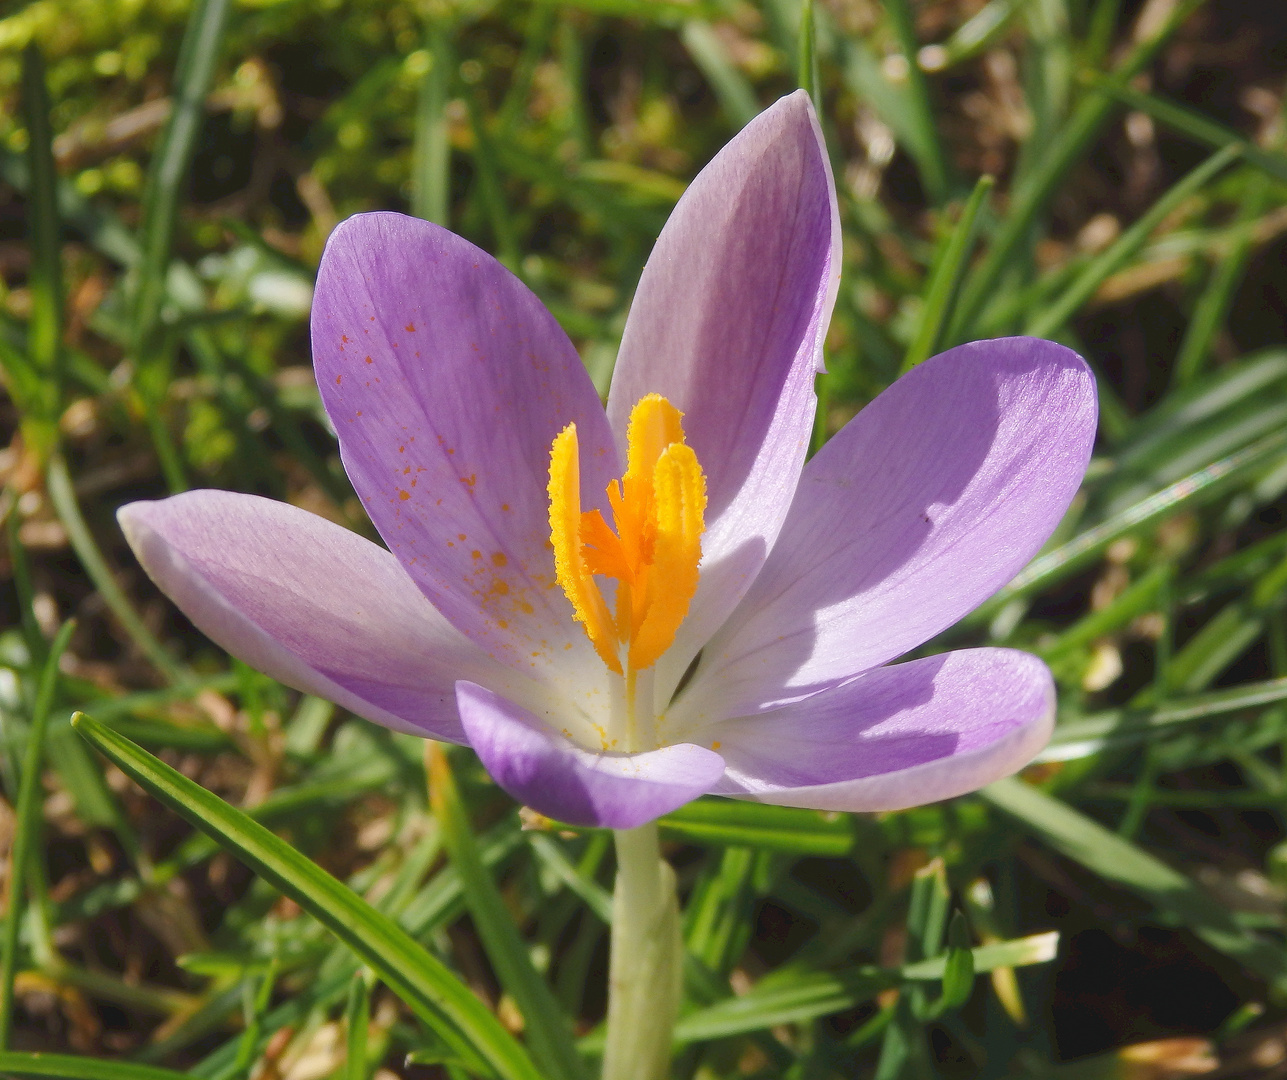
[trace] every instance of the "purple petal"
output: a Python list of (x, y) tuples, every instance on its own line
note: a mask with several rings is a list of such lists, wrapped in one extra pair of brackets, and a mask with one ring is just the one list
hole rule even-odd
[(715, 792), (776, 804), (842, 811), (881, 811), (902, 809), (961, 795), (1020, 769), (1048, 742), (1054, 720), (1054, 686), (1046, 665), (1028, 654), (1002, 648), (954, 652), (875, 670), (805, 700), (754, 718), (725, 721), (705, 733), (716, 740), (728, 768)]
[(121, 527), (145, 571), (203, 632), (232, 654), (289, 686), (330, 699), (361, 716), (397, 730), (460, 742), (465, 739), (456, 714), (454, 682), (464, 674), (495, 683), (497, 675), (512, 682), (516, 676), (493, 662), (438, 614), (387, 551), (339, 526), (300, 509), (249, 495), (202, 489), (160, 501), (131, 503), (117, 511)]
[(711, 789), (723, 772), (723, 760), (716, 752), (690, 744), (678, 744), (639, 754), (595, 753), (554, 732), (530, 711), (479, 685), (464, 681), (457, 683), (457, 698), (461, 719), (472, 746), (495, 781), (515, 799), (552, 818), (572, 824), (627, 829), (647, 823)]
[(383, 212), (350, 218), (331, 234), (320, 268), (312, 319), (314, 361), (321, 395), (338, 435), (344, 466), (376, 527), (413, 580), (446, 618), (496, 659), (524, 671), (549, 665), (550, 658), (590, 651), (585, 635), (572, 622), (570, 605), (555, 583), (546, 500), (551, 443), (568, 422), (576, 422), (581, 448), (583, 501), (590, 507), (604, 505), (604, 487), (618, 472), (611, 436), (595, 390), (567, 336), (531, 292), (490, 256), (437, 225)]
[(1097, 415), (1094, 382), (1083, 361), (1067, 348), (1035, 339), (1016, 338), (967, 344), (929, 360), (892, 385), (837, 434), (807, 466), (785, 527), (766, 565), (742, 604), (708, 647), (686, 708), (712, 719), (781, 705), (885, 662), (949, 627), (1004, 585), (1032, 558), (1057, 525), (1080, 484), (1092, 447)]
[(781, 527), (803, 464), (815, 413), (814, 380), (840, 277), (840, 236), (834, 184), (817, 120), (807, 95), (801, 91), (780, 100), (745, 127), (699, 174), (676, 206), (645, 267), (626, 325), (609, 397), (608, 414), (621, 449), (630, 410), (643, 394), (659, 392), (685, 413), (684, 430), (708, 478), (708, 509), (701, 583), (689, 616), (658, 680), (673, 686), (693, 655), (730, 612), (754, 578)]

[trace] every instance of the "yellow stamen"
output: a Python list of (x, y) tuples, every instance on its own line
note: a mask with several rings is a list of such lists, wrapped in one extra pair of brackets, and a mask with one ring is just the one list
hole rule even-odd
[[(659, 394), (649, 394), (633, 408), (627, 431), (628, 453), (627, 470), (621, 481), (608, 484), (607, 494), (615, 531), (597, 510), (581, 513), (575, 427), (571, 424), (553, 442), (550, 473), (550, 519), (557, 577), (594, 647), (612, 671), (621, 673), (619, 646), (627, 646), (627, 666), (632, 672), (651, 667), (673, 641), (697, 587), (706, 497), (705, 478), (694, 452), (685, 444), (680, 412)], [(613, 577), (617, 582), (615, 619), (592, 576)]]
[(685, 616), (697, 586), (706, 499), (705, 479), (693, 449), (682, 443), (673, 443), (661, 454), (654, 471), (655, 535), (642, 618), (635, 626), (628, 657), (630, 668), (639, 669), (651, 666), (669, 646)]
[(592, 573), (584, 557), (581, 530), (580, 492), (578, 443), (575, 424), (569, 424), (555, 439), (552, 446), (548, 490), (550, 501), (549, 517), (557, 578), (573, 606), (575, 618), (583, 624), (587, 635), (605, 664), (619, 675), (622, 671), (616, 648), (614, 628), (606, 603), (594, 582)]

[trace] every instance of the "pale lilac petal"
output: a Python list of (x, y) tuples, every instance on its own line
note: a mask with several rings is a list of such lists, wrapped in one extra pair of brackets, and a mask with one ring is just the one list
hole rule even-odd
[(396, 730), (459, 742), (465, 740), (456, 714), (454, 682), (463, 676), (513, 684), (516, 676), (494, 663), (436, 612), (389, 552), (333, 523), (290, 505), (243, 494), (201, 489), (156, 502), (135, 502), (117, 511), (122, 530), (147, 573), (199, 629), (236, 657), (290, 686), (329, 699), (358, 714)]
[(707, 649), (684, 708), (711, 719), (751, 712), (794, 700), (900, 655), (956, 622), (1011, 579), (1036, 553), (1060, 520), (1079, 486), (1092, 448), (1097, 416), (1094, 382), (1083, 361), (1066, 347), (1033, 339), (1015, 338), (962, 345), (915, 368), (860, 412), (806, 467), (786, 525), (754, 587)]
[(1033, 656), (1012, 650), (981, 649), (956, 652), (878, 669), (807, 699), (757, 717), (726, 721), (705, 733), (718, 743), (726, 762), (725, 778), (714, 792), (777, 804), (840, 811), (888, 811), (930, 803), (966, 793), (1023, 768), (1049, 740), (1054, 716), (1054, 686), (1047, 667)]
[(677, 205), (648, 260), (631, 307), (609, 395), (608, 414), (620, 448), (624, 448), (627, 421), (633, 405), (648, 392), (661, 393), (683, 412), (686, 435), (708, 477), (708, 509), (701, 585), (676, 645), (659, 669), (659, 686), (673, 687), (696, 650), (723, 621), (749, 586), (775, 539), (794, 492), (808, 445), (815, 409), (814, 380), (840, 277), (840, 233), (834, 186), (821, 133), (808, 96), (801, 91), (782, 99), (748, 124), (698, 175)]
[(495, 260), (466, 241), (428, 222), (382, 212), (350, 218), (331, 233), (319, 273), (312, 318), (313, 350), (319, 389), (338, 436), (345, 468), (376, 527), (411, 577), (444, 616), (494, 658), (521, 670), (538, 669), (590, 648), (555, 580), (549, 537), (547, 490), (551, 443), (567, 423), (576, 422), (581, 448), (583, 500), (590, 506), (603, 506), (606, 482), (618, 472), (612, 440), (599, 399), (571, 342), (534, 295)]
[(720, 755), (697, 745), (678, 744), (639, 754), (593, 753), (554, 731), (529, 711), (500, 695), (464, 680), (456, 685), (460, 716), (471, 745), (495, 781), (515, 799), (552, 818), (572, 824), (627, 829), (647, 823), (708, 791), (719, 779), (724, 767)]

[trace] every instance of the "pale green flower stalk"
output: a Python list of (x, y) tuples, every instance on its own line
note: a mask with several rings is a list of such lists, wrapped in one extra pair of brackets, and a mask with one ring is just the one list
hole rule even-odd
[(657, 824), (653, 822), (630, 830), (617, 830), (615, 836), (618, 870), (614, 894), (610, 957), (607, 1039), (603, 1065), (603, 1080), (662, 1080), (669, 1075), (672, 1035), (681, 998), (683, 950), (674, 872), (660, 854)]

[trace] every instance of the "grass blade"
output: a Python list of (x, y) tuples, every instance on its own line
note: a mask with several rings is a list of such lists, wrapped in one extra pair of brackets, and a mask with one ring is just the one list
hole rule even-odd
[(132, 345), (136, 360), (141, 366), (149, 363), (154, 334), (158, 328), (182, 191), (204, 117), (205, 101), (211, 86), (231, 0), (200, 0), (190, 14), (180, 50), (175, 76), (174, 105), (151, 166), (145, 190), (140, 238), (141, 254), (133, 314)]
[(513, 131), (520, 122), (532, 93), (534, 76), (548, 48), (556, 26), (559, 14), (556, 8), (536, 4), (530, 11), (528, 23), (524, 30), (524, 43), (522, 52), (512, 70), (510, 83), (496, 116), (497, 128), (502, 131)]
[(729, 998), (680, 1019), (675, 1028), (675, 1042), (679, 1044), (717, 1039), (769, 1028), (780, 1024), (804, 1022), (845, 1010), (869, 1000), (882, 991), (899, 985), (897, 969), (864, 968), (844, 973), (817, 972), (773, 980), (769, 985), (759, 984), (742, 996)]
[(472, 992), (393, 920), (377, 910), (270, 831), (126, 739), (82, 713), (73, 720), (76, 728), (91, 744), (153, 796), (200, 829), (321, 922), (356, 953), (437, 1033), (468, 1061), (485, 1072), (488, 1065), (504, 1080), (542, 1080), (541, 1075), (519, 1045)]
[(0, 1052), (0, 1073), (10, 1076), (29, 1078), (50, 1078), (54, 1080), (183, 1080), (188, 1074), (172, 1070), (142, 1065), (132, 1062), (122, 1062), (59, 1054)]
[(930, 202), (940, 204), (947, 198), (951, 184), (951, 171), (935, 121), (936, 112), (925, 75), (918, 62), (919, 47), (912, 10), (907, 0), (885, 0), (885, 9), (906, 64), (906, 75), (910, 112), (908, 133), (912, 137), (907, 149), (915, 159)]
[[(1184, 106), (1135, 89), (1128, 84), (1115, 79), (1099, 77), (1092, 80), (1092, 84), (1128, 107), (1145, 113), (1158, 122), (1194, 140), (1216, 148), (1245, 143), (1244, 136)], [(1247, 145), (1243, 151), (1247, 161), (1276, 179), (1287, 181), (1287, 154), (1268, 151), (1254, 145)]]
[[(970, 951), (973, 970), (979, 974), (987, 973), (1003, 968), (1016, 968), (1049, 962), (1056, 958), (1060, 936), (1058, 931), (1050, 931), (1021, 938), (976, 946)], [(904, 966), (901, 971), (902, 979), (936, 981), (942, 979), (946, 970), (947, 953)]]
[(367, 1063), (368, 1032), (370, 1021), (370, 987), (364, 972), (359, 971), (352, 980), (346, 1012), (346, 1050), (343, 1080), (366, 1080), (368, 1072)]
[(991, 0), (961, 25), (944, 43), (922, 47), (918, 54), (919, 65), (924, 71), (934, 72), (944, 70), (970, 59), (986, 50), (997, 38), (1004, 34), (1012, 22), (1029, 0)]
[(1134, 421), (1129, 439), (1113, 454), (1117, 470), (1138, 471), (1152, 460), (1167, 460), (1186, 444), (1190, 430), (1196, 430), (1219, 415), (1237, 409), (1245, 403), (1257, 400), (1272, 400), (1281, 393), (1276, 389), (1287, 384), (1287, 350), (1276, 349), (1242, 357), (1242, 363), (1204, 377), (1199, 384), (1167, 395), (1164, 401)]
[(716, 3), (707, 4), (690, 0), (536, 0), (544, 4), (556, 4), (565, 8), (580, 9), (588, 14), (636, 19), (646, 22), (669, 25), (686, 18), (719, 18), (723, 13)]
[(15, 808), (16, 821), (8, 874), (8, 900), (4, 928), (3, 951), (0, 955), (0, 1050), (8, 1050), (10, 1040), (20, 919), (24, 910), (23, 898), (27, 882), (27, 869), (41, 820), (39, 806), (41, 763), (44, 755), (46, 730), (58, 677), (58, 664), (76, 625), (70, 620), (63, 624), (53, 642), (41, 672), (33, 708)]
[[(863, 967), (840, 972), (810, 972), (780, 971), (762, 980), (744, 994), (725, 999), (680, 1019), (674, 1032), (677, 1045), (750, 1033), (780, 1024), (807, 1021), (856, 1007), (884, 990), (896, 987), (903, 981), (940, 981), (943, 977), (947, 961), (945, 954), (899, 968)], [(1048, 962), (1056, 957), (1059, 935), (1053, 932), (975, 947), (970, 952), (974, 971), (981, 974), (1003, 967), (1019, 967)], [(582, 1041), (588, 1050), (602, 1041), (600, 1032)]]
[(1091, 611), (1065, 630), (1050, 645), (1043, 645), (1035, 651), (1049, 662), (1089, 645), (1097, 639), (1117, 630), (1145, 612), (1157, 609), (1159, 598), (1170, 585), (1174, 574), (1173, 567), (1167, 563), (1159, 563), (1122, 591), (1112, 602), (1101, 608)]
[(187, 487), (183, 464), (160, 410), (170, 385), (170, 363), (159, 332), (183, 184), (195, 150), (231, 0), (201, 0), (192, 10), (180, 49), (175, 79), (174, 106), (149, 171), (143, 202), (140, 241), (141, 250), (129, 338), (130, 352), (135, 364), (135, 384), (141, 396), (153, 442), (170, 490), (177, 493)]
[(594, 880), (583, 875), (563, 851), (559, 844), (550, 836), (542, 832), (534, 831), (527, 833), (528, 842), (536, 856), (545, 867), (550, 870), (574, 893), (579, 897), (601, 922), (610, 925), (612, 918), (612, 896)]
[(434, 814), (442, 826), (444, 843), (459, 875), (466, 903), (489, 959), (503, 987), (512, 996), (524, 1018), (533, 1057), (549, 1080), (579, 1080), (588, 1074), (573, 1042), (571, 1023), (562, 1012), (549, 987), (533, 967), (526, 946), (495, 883), (481, 859), (448, 761), (440, 743), (428, 742), (426, 755), (431, 803)]
[(1230, 911), (1192, 881), (1147, 852), (1060, 801), (1013, 777), (991, 784), (980, 793), (986, 801), (1030, 829), (1046, 843), (1104, 879), (1129, 889), (1147, 900), (1168, 920), (1191, 930), (1216, 949), (1242, 962), (1247, 968), (1266, 978), (1278, 979), (1287, 974), (1287, 955), (1278, 947), (1245, 931), (1236, 923)]
[(1153, 709), (1118, 709), (1079, 718), (1058, 724), (1050, 743), (1037, 759), (1042, 762), (1072, 760), (1112, 748), (1128, 746), (1156, 739), (1164, 729), (1270, 705), (1287, 700), (1287, 678), (1280, 678), (1170, 701)]
[(945, 328), (950, 322), (954, 303), (962, 281), (965, 264), (974, 245), (980, 211), (995, 184), (995, 177), (987, 175), (980, 178), (963, 208), (959, 219), (942, 248), (934, 264), (925, 294), (920, 326), (903, 359), (901, 371), (904, 373), (937, 352)]
[(48, 465), (46, 484), (51, 503), (84, 570), (94, 584), (103, 600), (133, 641), (164, 676), (173, 683), (187, 682), (187, 674), (147, 628), (111, 572), (82, 515), (65, 461), (60, 455), (55, 455)]
[[(11, 568), (11, 577), (19, 605), (21, 630), (26, 647), (29, 665), (33, 667), (43, 664), (48, 652), (48, 646), (35, 615), (33, 605), (35, 596), (28, 553), (20, 538), (20, 515), (12, 505), (6, 505), (5, 510), (5, 524)], [(13, 497), (12, 492), (7, 492), (6, 502)]]
[(760, 107), (751, 85), (730, 59), (724, 44), (710, 24), (697, 20), (688, 20), (680, 33), (682, 41), (693, 61), (702, 72), (715, 94), (729, 123), (735, 130), (743, 127), (760, 112)]
[(1197, 301), (1172, 369), (1173, 382), (1178, 387), (1192, 382), (1210, 352), (1213, 341), (1223, 325), (1252, 253), (1255, 226), (1269, 196), (1269, 177), (1258, 172), (1248, 180), (1233, 231), (1231, 246), (1214, 265), (1209, 281)]
[[(965, 340), (1021, 244), (1025, 242), (1034, 223), (1117, 107), (1117, 98), (1104, 87), (1098, 88), (1076, 108), (1065, 126), (1019, 188), (1013, 192), (1010, 211), (992, 242), (986, 255), (966, 284), (949, 337), (953, 340)], [(1182, 0), (1152, 36), (1137, 45), (1111, 76), (1113, 87), (1123, 85), (1145, 68), (1178, 27), (1202, 4), (1205, 0)]]
[(803, 0), (800, 11), (797, 52), (797, 85), (806, 91), (818, 112), (822, 112), (819, 63), (818, 62), (814, 6), (814, 0)]
[(1171, 187), (1149, 209), (1106, 249), (1093, 259), (1067, 289), (1052, 304), (1029, 321), (1024, 333), (1038, 337), (1047, 337), (1059, 331), (1095, 293), (1104, 280), (1121, 268), (1146, 242), (1155, 229), (1179, 206), (1236, 159), (1245, 149), (1242, 144), (1233, 144), (1217, 152)]
[(32, 266), (29, 275), (31, 311), (28, 327), (28, 358), (33, 370), (32, 400), (23, 402), (26, 433), (34, 439), (37, 450), (44, 455), (52, 451), (57, 439), (62, 393), (63, 287), (61, 261), (61, 230), (56, 202), (57, 176), (53, 157), (49, 99), (43, 57), (34, 43), (24, 50), (22, 68), (22, 108), (28, 132), (28, 162), (30, 185), (27, 195)]
[(664, 837), (693, 843), (734, 845), (796, 854), (838, 858), (847, 855), (855, 844), (852, 823), (843, 815), (712, 797), (693, 801), (658, 820)]
[(520, 256), (513, 222), (505, 200), (497, 157), (497, 148), (488, 129), (483, 103), (476, 91), (465, 94), (474, 140), (474, 160), (478, 195), (490, 226), (498, 260), (516, 274), (520, 264)]
[(445, 227), (449, 224), (450, 202), (450, 146), (446, 112), (449, 94), (452, 50), (448, 33), (437, 21), (427, 29), (425, 46), (430, 58), (430, 66), (423, 76), (419, 91), (413, 147), (412, 208), (415, 215)]
[(746, 947), (756, 890), (753, 882), (757, 861), (755, 851), (742, 847), (727, 847), (716, 857), (714, 852), (706, 868), (693, 887), (683, 913), (685, 948), (709, 971), (724, 978)]

